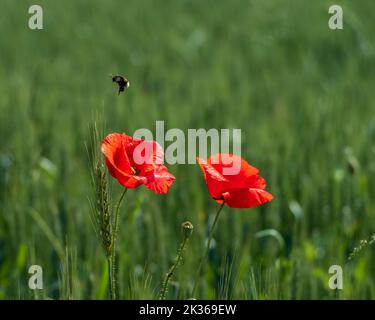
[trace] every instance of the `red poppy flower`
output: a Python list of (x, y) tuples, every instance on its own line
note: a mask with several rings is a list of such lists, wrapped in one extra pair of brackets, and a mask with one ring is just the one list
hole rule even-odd
[(101, 150), (106, 159), (106, 164), (111, 175), (118, 180), (121, 185), (128, 188), (135, 188), (143, 184), (149, 189), (158, 194), (162, 194), (167, 193), (175, 178), (163, 164), (164, 153), (160, 145), (155, 141), (146, 141), (141, 139), (137, 139), (126, 135), (127, 134), (111, 133), (102, 141)]
[[(273, 196), (264, 190), (266, 186), (266, 181), (258, 175), (259, 170), (252, 166), (239, 156), (228, 154), (219, 154), (209, 158), (207, 161), (197, 158), (199, 164), (204, 174), (209, 193), (213, 199), (220, 203), (224, 201), (229, 207), (238, 208), (248, 208), (262, 204), (272, 200)], [(230, 174), (230, 168), (234, 169), (237, 166), (236, 174)]]

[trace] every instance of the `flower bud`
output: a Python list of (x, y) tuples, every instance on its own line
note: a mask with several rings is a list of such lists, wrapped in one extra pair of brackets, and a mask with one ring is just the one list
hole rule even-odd
[(190, 221), (186, 221), (181, 224), (183, 225), (181, 225), (184, 237), (185, 238), (187, 239), (188, 238), (192, 235), (193, 231), (193, 225)]

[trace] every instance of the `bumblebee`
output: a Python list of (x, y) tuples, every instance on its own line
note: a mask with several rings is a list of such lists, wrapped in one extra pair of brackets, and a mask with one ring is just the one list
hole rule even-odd
[(112, 81), (117, 83), (119, 87), (118, 94), (118, 95), (126, 89), (124, 88), (128, 88), (130, 86), (130, 82), (124, 77), (120, 75), (110, 75), (112, 79)]

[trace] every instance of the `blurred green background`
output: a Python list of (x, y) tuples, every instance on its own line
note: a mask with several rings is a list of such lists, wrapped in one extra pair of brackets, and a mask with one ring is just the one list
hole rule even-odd
[[(116, 131), (131, 134), (138, 128), (155, 129), (155, 120), (164, 120), (167, 128), (242, 128), (242, 156), (261, 171), (275, 200), (261, 207), (244, 210), (225, 208), (214, 235), (215, 245), (210, 252), (207, 266), (197, 293), (198, 298), (277, 299), (375, 299), (375, 246), (365, 246), (351, 261), (347, 258), (362, 239), (369, 239), (375, 232), (375, 105), (374, 101), (375, 75), (375, 1), (334, 1), (344, 8), (344, 30), (332, 31), (328, 27), (330, 1), (272, 0), (253, 1), (143, 0), (131, 1), (109, 0), (26, 1), (1, 0), (0, 32), (0, 299), (46, 298), (63, 299), (104, 299), (108, 297), (106, 260), (90, 219), (90, 171), (85, 145), (89, 136), (88, 126), (100, 113), (106, 124), (105, 133)], [(168, 298), (188, 298), (197, 266), (217, 204), (209, 197), (201, 171), (197, 165), (168, 165), (169, 170), (178, 178), (167, 195), (159, 196), (143, 187), (128, 191), (121, 215), (119, 250), (120, 298), (156, 298), (163, 277), (173, 260), (181, 238), (181, 222), (191, 220), (195, 227), (183, 261), (168, 292)], [(38, 3), (44, 10), (44, 29), (33, 31), (28, 28), (28, 6)], [(328, 288), (328, 268), (334, 264), (342, 265), (344, 275), (344, 289), (338, 292)], [(30, 290), (28, 269), (33, 263), (43, 267), (44, 290)], [(130, 89), (118, 97), (116, 87), (108, 76), (111, 72), (125, 74), (131, 82)], [(117, 199), (121, 191), (119, 184), (111, 179), (112, 199)]]

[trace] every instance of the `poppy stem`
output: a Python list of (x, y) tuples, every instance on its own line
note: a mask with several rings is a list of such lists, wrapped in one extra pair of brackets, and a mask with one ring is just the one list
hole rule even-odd
[(165, 277), (162, 288), (160, 292), (159, 297), (160, 300), (164, 300), (166, 295), (170, 279), (172, 278), (174, 274), (182, 259), (182, 255), (186, 246), (188, 239), (187, 237), (184, 237), (177, 254), (177, 256), (174, 263), (170, 269), (169, 270)]
[(126, 188), (125, 188), (122, 193), (116, 206), (114, 220), (113, 229), (112, 242), (112, 246), (111, 255), (109, 263), (110, 270), (109, 274), (111, 299), (116, 301), (117, 297), (117, 284), (116, 263), (116, 244), (118, 229), (118, 225), (119, 213), (122, 201), (128, 189)]
[(204, 254), (201, 259), (196, 273), (194, 284), (191, 294), (191, 297), (193, 297), (197, 287), (201, 273), (201, 269), (202, 269), (204, 263), (207, 259), (213, 236), (214, 229), (216, 225), (221, 212), (224, 206), (225, 202), (223, 201), (215, 216), (214, 222), (213, 223), (210, 229), (206, 247)]
[(107, 261), (108, 263), (108, 268), (109, 284), (109, 293), (110, 299), (113, 299), (112, 284), (113, 279), (112, 274), (112, 268), (111, 257), (108, 257)]

